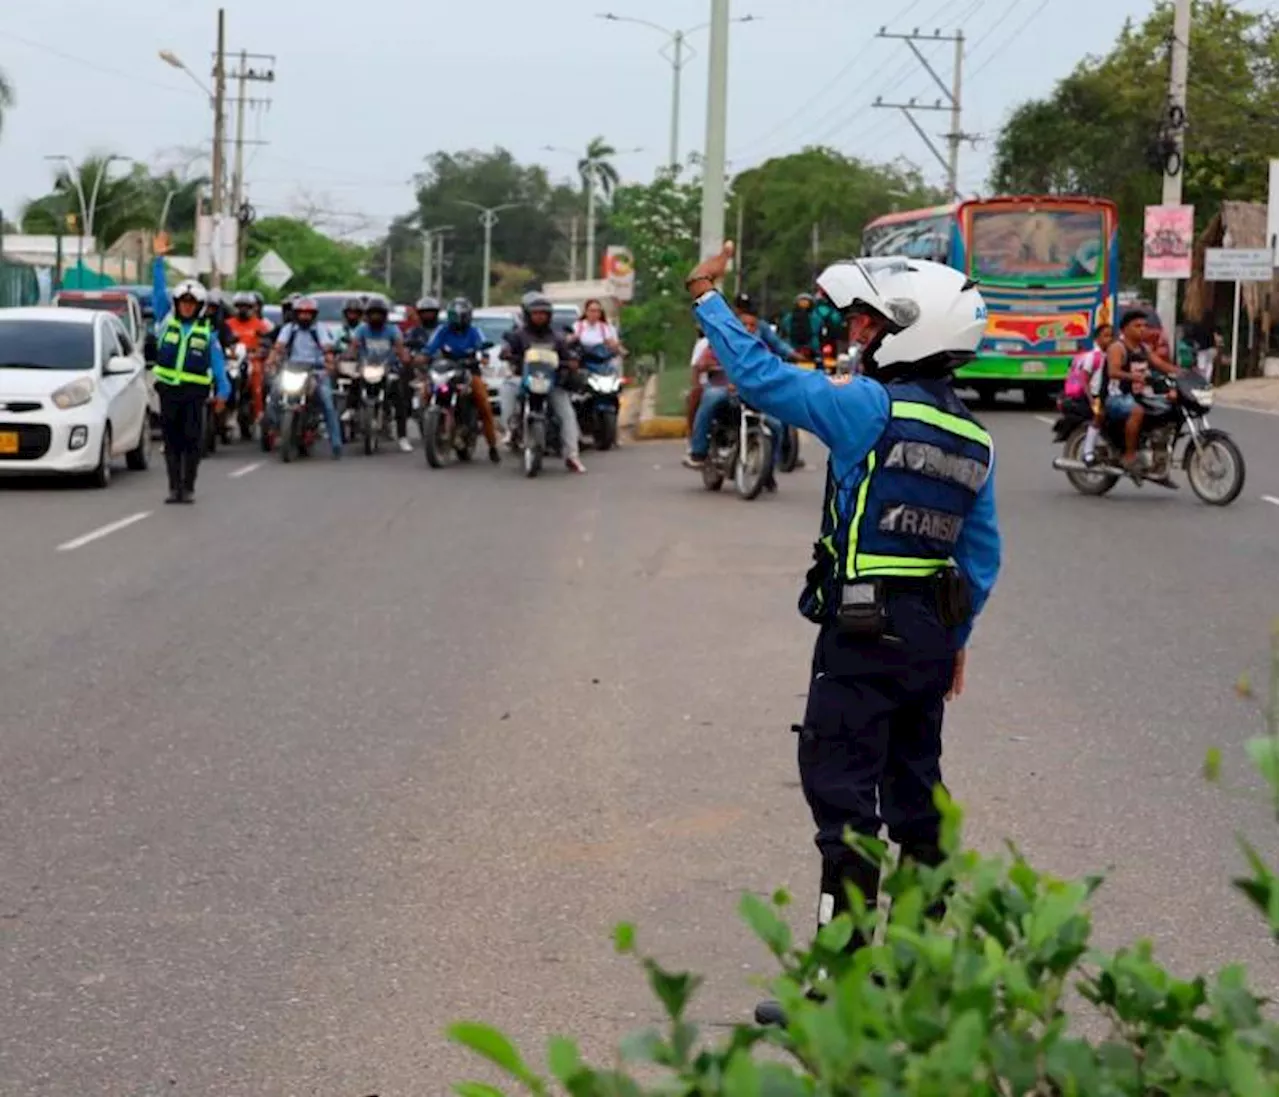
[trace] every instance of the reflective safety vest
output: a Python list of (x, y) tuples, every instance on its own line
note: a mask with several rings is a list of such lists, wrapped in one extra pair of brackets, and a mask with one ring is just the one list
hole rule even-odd
[(994, 452), (990, 435), (969, 413), (946, 381), (894, 382), (885, 387), (890, 399), (890, 418), (879, 440), (865, 458), (856, 489), (842, 491), (828, 460), (822, 529), (799, 606), (801, 614), (818, 623), (831, 619), (839, 605), (842, 585), (859, 579), (896, 578), (928, 578), (954, 562), (952, 556), (967, 517), (990, 472)]
[(157, 382), (174, 386), (189, 384), (208, 388), (213, 382), (211, 358), (211, 344), (214, 337), (212, 326), (208, 319), (199, 319), (186, 328), (176, 317), (171, 316), (159, 337), (153, 376)]

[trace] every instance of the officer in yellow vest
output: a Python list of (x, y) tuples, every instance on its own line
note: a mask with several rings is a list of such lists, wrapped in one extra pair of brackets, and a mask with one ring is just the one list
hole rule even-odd
[[(752, 407), (817, 435), (830, 450), (821, 530), (798, 609), (819, 628), (798, 752), (801, 783), (815, 822), (821, 859), (819, 923), (850, 908), (850, 884), (870, 907), (876, 903), (880, 870), (844, 843), (845, 829), (874, 838), (886, 827), (903, 857), (928, 866), (941, 863), (940, 816), (932, 794), (941, 781), (941, 738), (945, 704), (964, 688), (965, 648), (975, 620), (995, 585), (1000, 563), (1000, 538), (995, 514), (994, 444), (951, 388), (952, 373), (975, 356), (986, 329), (987, 308), (975, 285), (961, 270), (899, 256), (835, 262), (816, 279), (825, 305), (836, 310), (848, 326), (849, 344), (861, 347), (862, 375), (833, 378), (785, 364), (745, 328), (715, 289), (733, 252), (728, 246), (698, 266), (688, 280), (697, 320), (729, 376)], [(776, 1002), (757, 1008), (759, 1024), (785, 1021)], [(855, 950), (869, 943), (856, 931), (848, 945)]]
[[(215, 397), (215, 411), (220, 411), (230, 391), (223, 351), (210, 320), (201, 316), (208, 293), (200, 282), (186, 279), (173, 290), (173, 310), (157, 327), (157, 352), (153, 374), (161, 406), (160, 413), (169, 486), (166, 503), (193, 503), (196, 473), (202, 453), (204, 419), (212, 387)], [(165, 295), (162, 257), (156, 256), (153, 301), (162, 303)]]

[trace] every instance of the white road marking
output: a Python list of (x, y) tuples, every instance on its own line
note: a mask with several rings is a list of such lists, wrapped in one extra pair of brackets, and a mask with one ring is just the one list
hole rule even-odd
[(1268, 495), (1263, 495), (1261, 498), (1266, 501), (1275, 505), (1280, 506), (1280, 498)]
[(229, 478), (237, 478), (242, 477), (265, 465), (265, 461), (257, 461), (231, 471), (227, 474)]
[(1037, 414), (1033, 416), (1039, 422), (1052, 426), (1056, 424), (1057, 420), (1047, 416)]
[(136, 523), (150, 516), (153, 511), (146, 511), (136, 513), (98, 528), (80, 537), (71, 540), (57, 546), (58, 551), (69, 551), (77, 549)]

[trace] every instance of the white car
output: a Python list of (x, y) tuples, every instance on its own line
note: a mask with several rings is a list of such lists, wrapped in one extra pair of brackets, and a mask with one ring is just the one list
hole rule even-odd
[(150, 464), (151, 440), (147, 414), (148, 396), (146, 368), (141, 347), (136, 347), (117, 318), (107, 312), (58, 307), (0, 308), (0, 474), (87, 474), (98, 488), (110, 484), (113, 459), (123, 455), (130, 469), (143, 470)]
[(486, 359), (482, 369), (483, 379), (490, 393), (491, 404), (496, 411), (498, 407), (498, 394), (502, 381), (511, 376), (510, 367), (499, 356), (503, 346), (503, 335), (519, 326), (521, 310), (517, 307), (505, 306), (491, 306), (473, 310), (473, 324), (490, 345), (486, 352)]

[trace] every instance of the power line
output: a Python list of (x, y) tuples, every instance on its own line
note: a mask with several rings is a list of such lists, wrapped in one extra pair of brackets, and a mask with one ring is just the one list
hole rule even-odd
[(1005, 10), (996, 18), (985, 32), (981, 35), (969, 46), (969, 50), (975, 52), (1000, 28), (1022, 0), (1011, 0)]
[(997, 57), (1023, 33), (1047, 6), (1049, 0), (1042, 0), (1024, 22), (1020, 24), (1014, 32), (995, 48), (993, 52), (969, 75), (971, 80), (976, 78)]
[(73, 55), (54, 47), (14, 34), (9, 31), (0, 31), (0, 38), (5, 38), (93, 70), (124, 79), (163, 89), (168, 92), (194, 95), (199, 93), (185, 86), (168, 84), (104, 65), (99, 62)]

